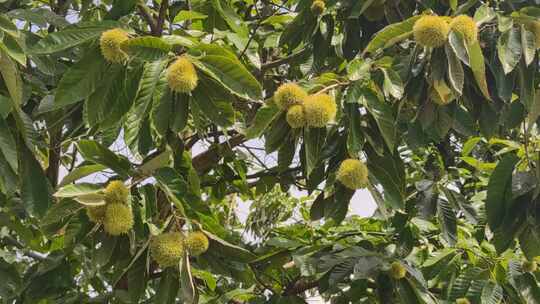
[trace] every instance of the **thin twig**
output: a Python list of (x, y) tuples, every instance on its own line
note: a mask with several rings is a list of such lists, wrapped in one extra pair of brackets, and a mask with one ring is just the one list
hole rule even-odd
[(338, 87), (347, 85), (350, 83), (348, 82), (339, 82), (326, 87), (315, 93), (316, 94), (321, 94), (331, 90)]
[(261, 71), (263, 71), (278, 67), (284, 64), (286, 64), (295, 59), (302, 56), (307, 53), (309, 49), (305, 48), (300, 51), (296, 53), (294, 53), (286, 57), (273, 61), (266, 63), (261, 66)]
[(256, 11), (259, 18), (257, 23), (252, 32), (246, 44), (239, 57), (240, 58), (244, 56), (256, 34), (257, 31), (261, 25), (264, 19), (264, 18), (261, 17), (257, 8), (257, 3), (255, 3), (254, 6)]
[(252, 151), (249, 148), (242, 144), (240, 146), (247, 150), (250, 155), (258, 162), (260, 166), (267, 170), (269, 169), (263, 161)]

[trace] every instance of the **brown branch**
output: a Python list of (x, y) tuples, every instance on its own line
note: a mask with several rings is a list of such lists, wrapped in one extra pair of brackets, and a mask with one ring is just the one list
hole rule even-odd
[(310, 289), (311, 289), (315, 288), (319, 286), (319, 282), (317, 280), (311, 281), (301, 277), (300, 278), (288, 285), (283, 292), (283, 295), (288, 296), (301, 294)]
[(239, 58), (243, 57), (247, 51), (256, 34), (257, 31), (261, 25), (263, 20), (265, 19), (261, 18), (259, 20), (252, 31), (246, 44), (244, 48), (239, 56)]
[[(185, 148), (187, 150), (191, 150), (191, 149), (198, 141), (202, 139), (199, 133), (197, 133), (184, 139), (184, 141), (187, 141)], [(212, 137), (216, 135), (224, 135), (226, 134), (230, 136), (233, 136), (238, 134), (238, 132), (234, 130), (230, 130), (226, 131), (218, 131), (207, 133), (206, 132), (205, 136)]]
[(61, 128), (54, 128), (50, 133), (50, 138), (48, 156), (48, 167), (46, 171), (46, 175), (50, 182), (54, 188), (58, 183), (61, 154), (62, 131)]
[(150, 11), (148, 7), (142, 1), (137, 4), (137, 7), (139, 11), (141, 16), (148, 24), (150, 26), (151, 32), (154, 36), (158, 31), (157, 30), (157, 26), (156, 22), (152, 16)]
[(7, 244), (4, 245), (10, 245), (15, 247), (22, 251), (22, 253), (28, 257), (41, 261), (51, 259), (46, 255), (35, 251), (29, 250), (28, 250), (26, 246), (21, 243), (13, 237), (9, 235), (7, 235), (3, 237), (3, 239)]
[(198, 155), (192, 159), (193, 166), (197, 172), (201, 175), (207, 173), (222, 157), (226, 152), (231, 151), (235, 147), (241, 144), (247, 140), (243, 135), (237, 135), (232, 137), (229, 141), (224, 142)]
[(165, 19), (167, 15), (167, 11), (169, 6), (168, 0), (162, 0), (162, 1), (159, 13), (158, 18), (156, 25), (156, 33), (152, 33), (156, 36), (161, 36), (163, 32), (163, 27)]
[(281, 65), (286, 64), (295, 59), (302, 56), (308, 52), (308, 49), (304, 48), (304, 49), (298, 52), (277, 60), (269, 62), (266, 63), (261, 66), (261, 71), (266, 71), (266, 70), (278, 67)]
[[(275, 168), (272, 168), (268, 170), (264, 170), (250, 175), (246, 175), (246, 179), (252, 179), (264, 177), (269, 176), (277, 176), (290, 173), (296, 172), (301, 170), (303, 168), (299, 167), (294, 167), (292, 168), (288, 168), (282, 171), (275, 170)], [(201, 186), (205, 187), (219, 184), (222, 180), (220, 179), (213, 182), (201, 183)], [(233, 177), (229, 177), (228, 176), (227, 181), (232, 181), (241, 179), (241, 177), (239, 176), (235, 176)], [(248, 186), (251, 185), (256, 186), (258, 181), (248, 184)]]

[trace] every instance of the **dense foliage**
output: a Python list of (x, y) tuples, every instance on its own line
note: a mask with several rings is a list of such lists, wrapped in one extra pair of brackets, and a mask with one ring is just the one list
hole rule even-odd
[[(540, 253), (540, 137), (539, 132), (540, 98), (540, 3), (536, 0), (401, 0), (101, 0), (0, 0), (0, 302), (14, 303), (305, 303), (308, 295), (318, 294), (331, 303), (540, 303), (537, 263)], [(369, 191), (379, 207), (371, 218), (362, 218), (348, 213), (354, 191)], [(252, 202), (245, 223), (238, 218), (238, 203)], [(308, 193), (301, 198), (290, 193)]]

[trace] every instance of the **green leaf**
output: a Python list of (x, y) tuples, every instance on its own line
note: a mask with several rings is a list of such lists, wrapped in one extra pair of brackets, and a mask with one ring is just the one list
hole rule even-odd
[(449, 44), (454, 53), (462, 62), (468, 66), (470, 66), (470, 64), (469, 55), (467, 51), (467, 47), (465, 41), (460, 33), (452, 31), (451, 31), (449, 35)]
[(237, 63), (240, 65), (243, 63), (238, 59), (236, 55), (229, 47), (216, 44), (201, 43), (196, 46), (198, 47), (189, 50), (189, 54), (191, 54), (195, 57), (200, 57), (201, 55), (206, 56), (212, 55), (219, 56), (224, 56)]
[(151, 176), (157, 169), (162, 168), (168, 166), (171, 161), (172, 152), (169, 150), (165, 150), (165, 151), (159, 154), (158, 155), (142, 164), (138, 169), (138, 172), (144, 176)]
[(404, 91), (403, 83), (399, 75), (392, 69), (381, 68), (384, 75), (383, 90), (386, 97), (391, 96), (397, 99), (401, 99), (403, 95)]
[(536, 95), (535, 87), (536, 71), (534, 65), (527, 67), (524, 65), (523, 60), (518, 68), (519, 84), (519, 100), (526, 108), (530, 114), (534, 112), (533, 106), (535, 105)]
[(3, 40), (3, 45), (0, 41), (0, 47), (1, 47), (7, 52), (10, 57), (16, 61), (21, 65), (26, 67), (27, 63), (27, 58), (23, 49), (20, 42), (16, 39), (14, 37), (7, 35), (9, 36), (5, 36)]
[[(112, 84), (101, 89), (108, 89), (107, 94), (105, 94), (105, 98), (111, 98), (110, 102), (97, 101), (96, 103), (101, 107), (100, 116), (103, 120), (99, 124), (101, 129), (114, 128), (118, 127), (118, 122), (123, 120), (125, 114), (130, 110), (136, 96), (143, 68), (141, 66), (123, 68), (117, 66), (110, 71), (116, 74)], [(93, 93), (92, 98), (95, 98), (100, 95), (98, 93), (95, 97)]]
[(217, 0), (210, 0), (212, 6), (219, 14), (231, 29), (235, 32), (243, 36), (248, 36), (248, 30), (247, 26), (244, 21), (229, 4), (228, 2)]
[(540, 115), (540, 90), (537, 90), (534, 95), (535, 95), (535, 98), (533, 103), (530, 108), (529, 113), (527, 118), (529, 127), (531, 127), (536, 121)]
[(217, 285), (217, 281), (216, 279), (211, 272), (203, 270), (192, 268), (191, 269), (193, 276), (205, 282), (208, 287), (211, 291), (215, 291)]
[(59, 186), (63, 186), (69, 184), (89, 175), (105, 170), (108, 167), (98, 164), (94, 164), (90, 165), (85, 165), (77, 167), (66, 175), (59, 184)]
[(449, 202), (445, 200), (439, 199), (437, 203), (437, 215), (439, 220), (441, 224), (442, 232), (444, 239), (452, 246), (454, 246), (457, 240), (457, 222), (456, 215)]
[(173, 23), (179, 23), (188, 20), (199, 20), (206, 19), (208, 16), (204, 14), (195, 11), (187, 10), (181, 10), (175, 17), (173, 20)]
[(447, 56), (448, 64), (448, 77), (451, 85), (453, 89), (461, 95), (463, 90), (464, 82), (464, 72), (463, 67), (458, 57), (452, 48), (447, 43), (445, 46), (445, 51)]
[(51, 24), (56, 26), (62, 28), (70, 24), (62, 17), (56, 14), (49, 9), (41, 8), (33, 8), (31, 9), (18, 9), (10, 10), (7, 14), (10, 18), (17, 19), (27, 21), (35, 25), (45, 28), (47, 24)]
[(532, 261), (535, 257), (540, 256), (540, 234), (538, 229), (538, 225), (536, 225), (535, 221), (532, 221), (532, 224), (530, 221), (524, 230), (520, 233), (519, 238), (519, 242), (521, 249), (528, 260)]
[(350, 155), (357, 155), (362, 149), (365, 142), (365, 138), (362, 132), (361, 125), (361, 118), (360, 113), (358, 109), (358, 105), (349, 103), (345, 105), (345, 106), (349, 120), (349, 124), (347, 136), (347, 149)]
[(128, 289), (131, 301), (134, 303), (139, 303), (141, 298), (145, 293), (147, 282), (146, 270), (147, 270), (147, 255), (141, 255), (136, 261), (129, 269), (127, 273), (128, 284), (129, 288)]
[(333, 196), (329, 198), (325, 198), (325, 193), (321, 192), (315, 199), (312, 204), (310, 210), (310, 218), (312, 221), (316, 221), (322, 219), (324, 216), (325, 212), (325, 208), (327, 205), (332, 203)]
[(467, 163), (469, 165), (481, 171), (491, 171), (495, 169), (496, 165), (495, 163), (481, 161), (473, 157), (461, 157), (460, 159)]
[(77, 196), (73, 198), (76, 201), (81, 204), (85, 206), (89, 206), (94, 207), (99, 206), (103, 206), (106, 204), (105, 195), (101, 193), (96, 193), (92, 194), (86, 194)]
[(15, 140), (7, 123), (4, 119), (0, 117), (0, 152), (3, 153), (4, 157), (9, 164), (14, 173), (18, 171), (18, 157), (17, 153)]
[(75, 103), (84, 99), (91, 95), (104, 80), (108, 82), (112, 80), (103, 77), (109, 65), (103, 59), (98, 48), (89, 49), (82, 59), (70, 67), (63, 75), (58, 84), (55, 95), (55, 105), (60, 107)]
[(146, 36), (129, 39), (122, 44), (122, 48), (126, 50), (131, 57), (135, 57), (143, 60), (150, 61), (154, 61), (162, 58), (166, 56), (172, 50), (172, 46), (160, 37)]
[(351, 12), (349, 16), (349, 18), (357, 18), (364, 14), (366, 10), (367, 9), (373, 5), (376, 1), (374, 0), (367, 0), (363, 2), (356, 2), (354, 6), (352, 7)]
[(112, 65), (106, 72), (107, 76), (106, 81), (102, 81), (94, 91), (86, 100), (84, 106), (86, 117), (85, 117), (89, 125), (93, 127), (105, 120), (112, 112), (113, 114), (117, 102), (121, 101), (122, 94), (124, 93), (123, 87), (125, 79), (124, 67), (120, 65)]
[(171, 304), (176, 303), (176, 297), (178, 292), (179, 286), (179, 281), (176, 276), (176, 272), (174, 268), (170, 267), (170, 268), (165, 269), (163, 274), (160, 280), (154, 300), (156, 303)]
[(16, 263), (7, 263), (3, 258), (0, 262), (0, 279), (4, 283), (0, 287), (0, 296), (4, 299), (10, 299), (15, 298), (19, 289), (22, 288), (23, 283), (15, 264)]
[(483, 95), (489, 100), (491, 99), (488, 89), (486, 78), (485, 64), (484, 59), (483, 53), (478, 41), (474, 41), (473, 43), (467, 44), (467, 50), (470, 62), (470, 66), (472, 70), (477, 83)]
[(364, 105), (370, 114), (374, 117), (382, 136), (390, 151), (393, 151), (396, 144), (396, 129), (395, 120), (391, 106), (385, 102), (383, 98), (380, 97), (378, 93), (373, 90), (365, 87), (362, 91), (362, 94), (360, 98), (360, 103)]
[(127, 114), (125, 125), (125, 140), (127, 144), (134, 152), (137, 151), (139, 140), (139, 136), (144, 124), (144, 120), (151, 106), (154, 95), (160, 78), (165, 77), (163, 72), (167, 61), (157, 61), (146, 63), (139, 84), (136, 97), (133, 103), (133, 106)]
[(535, 35), (531, 32), (527, 30), (526, 30), (525, 26), (521, 25), (521, 48), (523, 51), (523, 57), (527, 66), (529, 65), (533, 62), (536, 49)]
[(18, 189), (19, 179), (17, 175), (17, 171), (14, 171), (9, 164), (2, 153), (0, 153), (0, 188), (5, 194), (10, 195), (14, 195)]
[(189, 100), (188, 96), (184, 95), (176, 95), (174, 102), (174, 108), (173, 113), (175, 113), (171, 119), (170, 123), (170, 127), (173, 132), (180, 132), (184, 130), (187, 125), (189, 116)]
[(169, 128), (171, 117), (172, 116), (177, 114), (174, 111), (174, 93), (169, 89), (167, 84), (166, 73), (162, 73), (158, 82), (156, 85), (155, 90), (153, 97), (152, 108), (150, 114), (150, 121), (153, 128), (159, 136), (164, 137), (166, 134)]
[(31, 151), (24, 145), (20, 145), (20, 150), (19, 154), (22, 160), (19, 167), (19, 175), (21, 178), (21, 200), (30, 214), (36, 216), (41, 217), (44, 215), (51, 204), (51, 187), (47, 178), (45, 175), (40, 163), (36, 159)]
[(287, 122), (285, 116), (286, 118), (286, 114), (280, 111), (280, 115), (274, 120), (268, 130), (265, 134), (265, 152), (269, 153), (273, 152), (279, 149), (283, 143), (283, 139), (289, 136), (291, 129)]
[(367, 164), (371, 176), (375, 177), (378, 182), (383, 186), (385, 202), (392, 208), (403, 208), (405, 195), (405, 169), (402, 161), (397, 154), (393, 155), (387, 154), (383, 157), (378, 155), (372, 147), (366, 144), (364, 150), (366, 152), (368, 159)]
[(83, 224), (79, 217), (72, 217), (66, 226), (64, 230), (64, 235), (63, 233), (64, 241), (64, 245), (63, 243), (64, 248), (70, 248), (76, 244), (80, 238), (79, 236), (83, 230)]
[(409, 280), (405, 279), (403, 279), (396, 282), (396, 288), (397, 294), (400, 300), (399, 303), (406, 304), (418, 304), (425, 303), (419, 298), (415, 287), (411, 284)]
[(194, 284), (189, 257), (187, 254), (185, 254), (180, 264), (180, 285), (182, 293), (182, 298), (186, 304), (195, 304), (199, 302), (198, 298), (198, 291)]
[(430, 257), (426, 260), (422, 266), (422, 271), (426, 276), (426, 280), (435, 277), (442, 269), (456, 254), (456, 248), (446, 248), (435, 253), (434, 256)]
[(116, 247), (119, 238), (104, 233), (97, 237), (97, 241), (99, 242), (101, 246), (93, 252), (92, 260), (95, 262), (98, 267), (106, 265), (112, 257)]
[(160, 168), (155, 171), (154, 175), (160, 186), (178, 208), (180, 213), (185, 214), (188, 210), (192, 215), (197, 211), (206, 211), (206, 206), (203, 206), (199, 195), (200, 194), (193, 191), (193, 189), (185, 178), (172, 168), (164, 167), (165, 168)]
[(48, 235), (52, 235), (58, 231), (67, 221), (83, 207), (75, 201), (70, 199), (63, 199), (56, 203), (51, 206), (47, 211), (47, 212), (40, 222), (40, 226), (43, 231)]
[(477, 9), (474, 15), (474, 20), (478, 26), (482, 25), (482, 24), (490, 21), (496, 17), (496, 13), (495, 13), (494, 9), (487, 4), (484, 4)]
[(192, 107), (198, 107), (204, 115), (210, 119), (211, 121), (219, 126), (226, 127), (233, 125), (235, 121), (233, 104), (234, 98), (225, 90), (214, 81), (205, 77), (200, 77), (198, 86), (192, 93)]
[(95, 141), (89, 140), (82, 140), (77, 143), (78, 150), (84, 159), (99, 164), (103, 165), (111, 169), (123, 177), (129, 176), (131, 172), (131, 165), (129, 161), (123, 156), (117, 155), (99, 143)]
[(503, 298), (503, 288), (499, 285), (491, 281), (487, 281), (482, 290), (481, 297), (481, 303), (484, 304), (496, 304), (500, 303)]
[(502, 34), (499, 38), (497, 42), (497, 47), (498, 57), (502, 65), (505, 75), (511, 72), (519, 62), (522, 53), (521, 48), (520, 32), (518, 28), (513, 28), (508, 31)]
[(304, 146), (306, 161), (306, 176), (309, 176), (312, 172), (319, 164), (321, 160), (321, 154), (323, 150), (326, 137), (326, 128), (304, 128)]
[(130, 13), (136, 8), (137, 0), (113, 0), (113, 5), (111, 9), (106, 16), (105, 19), (111, 19), (115, 20)]
[(36, 55), (42, 55), (55, 53), (61, 51), (80, 45), (89, 41), (97, 39), (101, 34), (103, 32), (109, 28), (106, 27), (90, 27), (86, 28), (78, 28), (68, 29), (57, 32), (50, 33), (42, 39), (36, 44), (30, 48), (30, 53)]
[(0, 48), (0, 74), (1, 74), (15, 107), (19, 107), (22, 103), (23, 89), (23, 83), (18, 69), (16, 64), (3, 49)]
[(182, 46), (188, 48), (196, 47), (198, 42), (194, 39), (190, 39), (187, 37), (182, 36), (178, 35), (165, 35), (160, 38), (167, 43), (172, 46), (179, 45), (177, 46)]
[(248, 263), (254, 260), (258, 257), (246, 249), (237, 246), (230, 243), (207, 231), (203, 231), (210, 241), (210, 247), (208, 251), (222, 254), (231, 260), (243, 263)]
[[(97, 48), (89, 51), (81, 60), (69, 68), (59, 81), (55, 96), (55, 106), (60, 107), (66, 106), (84, 99), (92, 94), (104, 79), (105, 72), (109, 66), (103, 59)], [(108, 82), (111, 80), (109, 79), (104, 80)]]
[(243, 98), (250, 99), (261, 99), (262, 89), (260, 85), (253, 75), (242, 65), (225, 56), (208, 55), (194, 61), (194, 63), (198, 68), (218, 82), (233, 93)]
[(71, 184), (61, 187), (54, 195), (55, 197), (64, 198), (70, 198), (80, 196), (82, 195), (95, 194), (100, 192), (104, 189), (99, 185), (87, 183), (82, 183), (78, 184)]
[(294, 158), (296, 151), (296, 147), (297, 147), (295, 138), (292, 136), (290, 136), (284, 139), (285, 143), (279, 148), (278, 153), (278, 170), (281, 172), (287, 170), (291, 164)]
[(369, 78), (370, 76), (370, 70), (372, 65), (372, 61), (370, 60), (357, 59), (359, 58), (352, 60), (347, 66), (347, 77), (352, 81)]
[(316, 18), (307, 10), (302, 10), (292, 21), (288, 23), (279, 38), (279, 46), (286, 46), (290, 53), (300, 45), (300, 43), (306, 39), (310, 39), (315, 31), (317, 22)]
[(19, 36), (19, 32), (16, 26), (12, 21), (8, 19), (6, 15), (2, 14), (0, 14), (0, 30), (1, 30), (5, 32), (14, 37), (18, 37)]
[(512, 197), (512, 188), (511, 190), (512, 174), (515, 166), (520, 159), (513, 154), (509, 153), (499, 162), (490, 177), (487, 190), (486, 211), (488, 223), (492, 231), (499, 227), (503, 220)]
[(331, 200), (327, 201), (328, 206), (327, 204), (324, 208), (324, 217), (327, 219), (333, 219), (334, 225), (339, 226), (345, 218), (348, 212), (351, 199), (355, 191), (345, 188), (342, 184), (337, 184), (335, 187), (335, 192)]
[(246, 137), (249, 139), (260, 137), (272, 122), (281, 112), (274, 103), (267, 102), (265, 105), (258, 109), (254, 119), (250, 126), (246, 131)]
[(11, 98), (5, 97), (7, 96), (0, 95), (0, 118), (6, 119), (12, 110), (13, 105), (10, 99)]
[(380, 31), (376, 33), (369, 43), (365, 49), (363, 53), (374, 53), (389, 47), (407, 38), (412, 34), (412, 30), (415, 22), (421, 17), (419, 16), (414, 16), (401, 22), (391, 24), (387, 26)]

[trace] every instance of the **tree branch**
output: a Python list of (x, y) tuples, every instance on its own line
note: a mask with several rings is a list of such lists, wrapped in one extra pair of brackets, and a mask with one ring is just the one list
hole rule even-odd
[(58, 183), (59, 172), (60, 166), (61, 152), (62, 132), (61, 128), (51, 128), (49, 136), (50, 136), (48, 156), (48, 167), (46, 170), (46, 175), (50, 182), (52, 187), (56, 187)]
[(161, 36), (163, 32), (163, 27), (165, 19), (167, 15), (167, 11), (169, 6), (168, 0), (162, 0), (157, 22), (156, 27), (156, 33), (152, 33), (156, 36)]
[(198, 155), (192, 159), (193, 166), (197, 172), (201, 175), (207, 173), (222, 157), (226, 152), (231, 151), (235, 147), (243, 143), (247, 139), (242, 135), (237, 135), (232, 137), (229, 141), (224, 142)]
[(26, 247), (10, 235), (7, 235), (2, 238), (5, 240), (11, 245), (21, 250), (25, 256), (41, 261), (49, 259), (50, 258), (41, 253), (33, 251), (26, 249)]
[[(303, 168), (300, 167), (292, 167), (294, 168), (289, 168), (285, 170), (281, 171), (274, 170), (273, 168), (266, 170), (260, 171), (246, 176), (246, 179), (252, 179), (264, 177), (269, 176), (276, 176), (284, 174), (292, 173), (298, 171), (299, 171)], [(218, 180), (214, 182), (202, 183), (201, 182), (201, 186), (206, 187), (215, 185), (222, 181), (223, 180)], [(237, 180), (241, 178), (240, 176), (233, 176), (235, 177), (230, 178), (232, 177), (227, 178), (227, 181), (232, 181)]]
[(266, 70), (278, 67), (281, 65), (286, 64), (295, 59), (302, 56), (308, 52), (308, 48), (305, 48), (300, 51), (283, 58), (263, 64), (261, 67), (261, 71), (266, 71)]
[(294, 281), (286, 287), (284, 291), (283, 290), (283, 295), (288, 296), (301, 294), (310, 289), (311, 289), (315, 288), (319, 286), (319, 282), (316, 280), (312, 281), (305, 279), (307, 278), (300, 277), (300, 278)]
[(152, 16), (150, 10), (143, 1), (138, 1), (140, 2), (136, 5), (139, 11), (142, 18), (147, 22), (150, 27), (152, 35), (156, 35), (153, 33), (157, 33), (157, 26), (156, 22)]
[[(191, 149), (199, 140), (201, 140), (201, 137), (199, 133), (197, 133), (193, 135), (183, 140), (187, 142), (184, 149), (188, 150), (192, 150)], [(218, 131), (212, 132), (205, 134), (206, 136), (211, 137), (218, 135), (224, 135), (226, 134), (230, 136), (233, 136), (238, 134), (238, 132), (234, 130), (230, 130), (226, 131)]]

